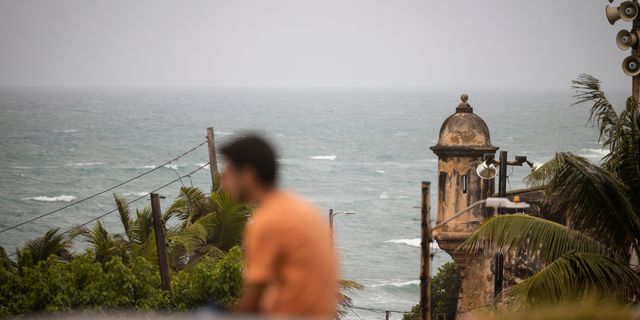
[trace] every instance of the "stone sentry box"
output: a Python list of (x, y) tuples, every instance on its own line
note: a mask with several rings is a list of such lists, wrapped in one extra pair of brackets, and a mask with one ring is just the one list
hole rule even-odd
[[(438, 157), (438, 173), (437, 224), (456, 214), (479, 200), (485, 199), (494, 193), (495, 185), (494, 179), (488, 180), (481, 179), (475, 172), (477, 166), (484, 162), (484, 154), (491, 153), (495, 154), (498, 149), (491, 144), (489, 130), (483, 119), (473, 113), (473, 108), (467, 103), (468, 97), (465, 93), (461, 98), (462, 102), (456, 109), (456, 113), (447, 118), (442, 125), (437, 145), (430, 147)], [(446, 251), (458, 264), (461, 270), (462, 285), (459, 298), (457, 319), (465, 319), (467, 312), (492, 304), (494, 288), (493, 258), (481, 252), (471, 255), (456, 250), (460, 244), (468, 238), (477, 226), (487, 217), (494, 214), (493, 210), (489, 210), (482, 206), (470, 211), (453, 220), (441, 229), (434, 230), (434, 236), (440, 248)]]

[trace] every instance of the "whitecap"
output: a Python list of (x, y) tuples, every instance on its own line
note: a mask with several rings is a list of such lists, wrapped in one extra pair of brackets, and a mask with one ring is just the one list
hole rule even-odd
[(77, 130), (73, 129), (75, 130), (53, 130), (56, 132), (67, 133), (71, 133), (79, 131)]
[(330, 160), (332, 161), (336, 159), (338, 157), (335, 155), (331, 155), (327, 156), (318, 156), (310, 157), (311, 159), (320, 160)]
[(140, 167), (138, 168), (142, 169), (154, 169), (157, 167), (154, 165), (149, 165)]
[(210, 165), (207, 163), (198, 163), (194, 165), (197, 165), (195, 166), (202, 167), (207, 167)]
[(386, 192), (383, 192), (380, 196), (379, 198), (382, 199), (388, 199), (388, 196)]
[(381, 170), (377, 170), (374, 172), (381, 173), (385, 173), (385, 171)]
[(44, 196), (36, 197), (24, 198), (21, 200), (30, 200), (41, 201), (50, 202), (59, 201), (70, 202), (77, 198), (74, 196), (66, 195), (62, 195), (58, 197), (50, 197)]
[(410, 280), (412, 281), (398, 282), (393, 282), (381, 284), (367, 285), (364, 286), (369, 287), (374, 287), (391, 286), (400, 287), (414, 285), (419, 285), (421, 281), (417, 280)]
[(399, 196), (398, 199), (407, 199), (410, 197), (406, 196)]
[(148, 192), (130, 192), (128, 193), (123, 193), (123, 196), (134, 195), (140, 197), (140, 196), (144, 196), (148, 194)]
[(609, 154), (610, 152), (609, 150), (603, 149), (583, 149), (580, 151), (585, 151), (590, 153), (584, 154), (580, 154), (580, 156), (590, 158), (601, 158)]
[(93, 162), (89, 163), (77, 163), (65, 164), (68, 166), (88, 166), (101, 165), (106, 164), (103, 162)]
[(214, 134), (223, 135), (232, 135), (235, 133), (231, 132), (214, 132)]
[[(388, 243), (405, 244), (414, 247), (421, 247), (421, 238), (415, 238), (413, 239), (394, 239), (385, 241), (383, 242)], [(437, 242), (434, 242), (430, 244), (430, 248), (433, 250), (439, 249)]]

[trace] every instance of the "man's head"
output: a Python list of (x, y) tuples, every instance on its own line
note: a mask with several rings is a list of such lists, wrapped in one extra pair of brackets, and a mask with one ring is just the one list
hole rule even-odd
[(231, 193), (231, 195), (239, 201), (260, 201), (259, 197), (266, 191), (275, 187), (276, 183), (277, 167), (275, 153), (271, 146), (263, 139), (255, 135), (247, 135), (247, 136), (236, 140), (224, 146), (221, 151), (226, 158), (226, 168), (222, 183), (224, 188)]

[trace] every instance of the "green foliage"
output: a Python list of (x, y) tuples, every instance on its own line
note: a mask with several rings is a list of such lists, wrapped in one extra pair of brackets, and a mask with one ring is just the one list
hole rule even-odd
[[(432, 319), (455, 319), (459, 294), (462, 282), (459, 276), (460, 269), (456, 262), (449, 262), (438, 268), (438, 272), (431, 280), (431, 315)], [(409, 320), (419, 318), (420, 314), (420, 306), (419, 304), (412, 308), (411, 312), (405, 312), (403, 315), (403, 320)]]
[(455, 319), (460, 288), (462, 283), (459, 277), (460, 268), (458, 266), (456, 262), (449, 262), (438, 268), (438, 273), (431, 279), (431, 316), (441, 320), (443, 317), (436, 317), (443, 314), (445, 319)]
[[(243, 262), (240, 248), (235, 246), (224, 259), (215, 264), (210, 258), (206, 258), (196, 266), (191, 274), (183, 273), (172, 275), (172, 289), (173, 295), (161, 290), (160, 277), (156, 268), (142, 257), (138, 257), (128, 266), (123, 263), (120, 257), (114, 256), (110, 261), (103, 264), (95, 261), (94, 252), (89, 248), (85, 253), (76, 255), (70, 263), (62, 263), (55, 255), (30, 266), (8, 269), (4, 267), (4, 263), (0, 263), (0, 316), (18, 316), (36, 312), (52, 312), (86, 310), (134, 310), (141, 311), (162, 310), (169, 311), (173, 309), (180, 310), (201, 306), (208, 302), (214, 302), (229, 309), (237, 303), (241, 288)], [(23, 257), (30, 256), (30, 252), (25, 250)]]

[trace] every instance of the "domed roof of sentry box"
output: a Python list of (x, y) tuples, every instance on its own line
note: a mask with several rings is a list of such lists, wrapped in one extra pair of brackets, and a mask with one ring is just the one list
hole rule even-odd
[(439, 156), (450, 154), (473, 154), (494, 153), (499, 147), (494, 147), (491, 143), (489, 130), (483, 119), (477, 115), (473, 113), (473, 109), (467, 102), (468, 96), (464, 93), (461, 97), (462, 102), (456, 109), (456, 113), (447, 118), (441, 126), (438, 144), (430, 148)]

